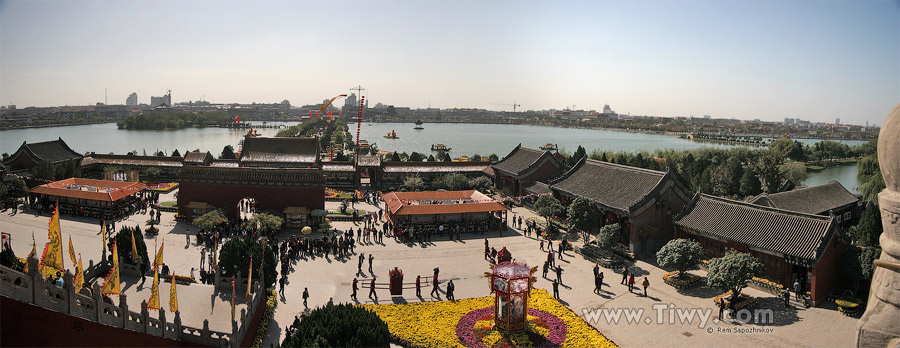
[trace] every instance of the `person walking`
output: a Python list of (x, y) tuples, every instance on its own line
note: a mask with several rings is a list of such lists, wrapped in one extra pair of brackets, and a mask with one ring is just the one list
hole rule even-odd
[(595, 264), (595, 266), (593, 268), (593, 272), (595, 279), (598, 276), (599, 272), (599, 264)]
[(369, 297), (370, 299), (374, 296), (376, 300), (377, 299), (377, 295), (375, 292), (375, 277), (373, 276), (370, 283), (370, 290)]
[(204, 269), (204, 265), (206, 258), (206, 249), (204, 246), (201, 251), (200, 269)]
[(599, 283), (599, 287), (598, 287), (602, 292), (602, 288), (604, 277), (604, 276), (603, 272), (599, 272), (598, 278)]
[(561, 276), (563, 270), (561, 266), (557, 266), (556, 269), (556, 280), (560, 283), (562, 283)]
[(373, 261), (374, 257), (372, 253), (370, 253), (369, 256), (368, 261), (369, 267), (369, 271), (372, 272), (373, 266)]
[(351, 298), (355, 300), (357, 299), (358, 283), (358, 279), (356, 278), (354, 278), (352, 284), (352, 293)]
[(283, 297), (284, 288), (286, 280), (285, 276), (283, 275), (282, 275), (279, 280), (279, 292)]
[(723, 315), (724, 315), (724, 311), (726, 307), (725, 300), (723, 297), (719, 302), (719, 319), (720, 321), (724, 320)]
[(437, 294), (439, 295), (438, 290), (439, 290), (438, 285), (438, 274), (439, 273), (435, 272), (433, 278), (433, 289), (430, 294), (434, 298), (436, 293)]
[(547, 278), (547, 274), (549, 269), (549, 261), (545, 261), (545, 262), (543, 265), (543, 277), (546, 278)]
[(361, 267), (364, 261), (365, 257), (364, 258), (364, 253), (360, 253), (358, 261), (358, 274), (362, 274)]
[(793, 285), (793, 289), (795, 293), (795, 298), (798, 302), (800, 299), (801, 289), (801, 285), (799, 281), (800, 280), (796, 280)]
[(595, 286), (594, 291), (595, 294), (599, 294), (600, 288), (600, 280), (599, 276), (595, 276), (594, 279)]
[(454, 293), (455, 287), (452, 280), (450, 280), (447, 285), (447, 299), (451, 301), (455, 301)]
[(309, 297), (308, 289), (306, 288), (304, 288), (304, 290), (302, 294), (302, 296), (304, 307), (307, 307), (307, 301)]
[(540, 250), (543, 251), (544, 251), (544, 241), (542, 238), (540, 241)]
[(642, 284), (644, 291), (644, 296), (647, 297), (647, 288), (648, 288), (650, 284), (647, 276), (646, 275), (642, 283)]
[(416, 295), (417, 297), (421, 297), (421, 279), (420, 275), (417, 275), (416, 282)]
[(629, 292), (632, 292), (634, 287), (635, 281), (633, 273), (630, 273), (628, 279), (628, 284)]
[(783, 293), (784, 304), (785, 308), (789, 308), (790, 306), (790, 291), (789, 289), (785, 289), (785, 290)]
[(190, 230), (188, 229), (187, 228), (185, 232), (186, 240), (186, 245), (189, 246), (190, 244)]
[(553, 291), (553, 295), (556, 300), (560, 299), (559, 294), (559, 284), (555, 279), (552, 283)]
[(552, 248), (549, 252), (548, 250), (547, 258), (547, 262), (549, 262), (551, 266), (555, 266), (556, 265), (553, 257), (553, 253)]
[(148, 267), (146, 262), (141, 262), (140, 270), (141, 272), (141, 283), (140, 285), (142, 288), (146, 279), (146, 274), (148, 270)]
[(627, 280), (628, 273), (627, 271), (627, 267), (623, 265), (621, 269), (622, 273), (622, 279), (620, 283), (621, 284), (626, 284)]

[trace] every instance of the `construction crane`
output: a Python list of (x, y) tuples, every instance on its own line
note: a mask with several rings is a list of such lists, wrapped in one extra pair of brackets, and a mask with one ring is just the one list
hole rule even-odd
[(496, 103), (491, 103), (491, 105), (498, 105), (511, 106), (513, 107), (513, 111), (515, 114), (516, 107), (520, 107), (521, 105), (522, 104), (518, 104), (514, 101), (512, 104)]
[(366, 90), (366, 89), (361, 87), (361, 85), (358, 85), (358, 86), (351, 88), (348, 90), (353, 90), (357, 91), (357, 93), (360, 97), (362, 96), (361, 91)]

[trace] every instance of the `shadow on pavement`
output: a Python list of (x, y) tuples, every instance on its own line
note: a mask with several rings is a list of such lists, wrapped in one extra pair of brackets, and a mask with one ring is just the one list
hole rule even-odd
[(769, 309), (773, 311), (772, 322), (767, 322), (765, 314), (759, 314), (753, 319), (757, 319), (756, 322), (752, 321), (749, 323), (764, 326), (783, 326), (795, 323), (802, 320), (798, 314), (799, 309), (795, 306), (785, 307), (783, 299), (781, 299), (774, 297), (761, 297), (757, 299), (757, 303), (750, 308), (753, 309)]
[[(678, 289), (677, 292), (682, 295), (701, 298), (711, 298), (719, 295), (723, 292), (721, 290), (717, 290), (703, 285), (700, 285), (685, 289)], [(699, 281), (704, 283), (704, 280)]]

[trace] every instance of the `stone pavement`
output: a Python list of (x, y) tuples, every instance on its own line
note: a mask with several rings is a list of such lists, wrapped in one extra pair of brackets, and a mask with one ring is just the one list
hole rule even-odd
[[(593, 294), (592, 264), (573, 252), (567, 252), (559, 263), (564, 269), (560, 291), (561, 300), (577, 314), (584, 315), (584, 310), (603, 309), (644, 311), (635, 323), (629, 323), (624, 314), (618, 323), (608, 323), (602, 315), (596, 320), (589, 320), (601, 332), (622, 347), (652, 346), (695, 347), (724, 346), (751, 347), (845, 347), (854, 345), (857, 319), (844, 316), (832, 308), (784, 309), (783, 303), (767, 293), (748, 288), (745, 292), (761, 298), (755, 308), (772, 308), (774, 321), (770, 324), (711, 323), (718, 315), (711, 298), (720, 293), (703, 285), (682, 292), (664, 284), (661, 278), (665, 270), (656, 267), (654, 260), (636, 261), (631, 269), (636, 273), (638, 285), (646, 275), (651, 283), (647, 297), (628, 292), (627, 287), (619, 284), (621, 276), (612, 270), (601, 268), (605, 275), (604, 294)], [(482, 273), (489, 270), (489, 264), (483, 257), (483, 241), (486, 236), (491, 246), (499, 249), (505, 245), (517, 261), (540, 267), (546, 259), (546, 253), (539, 250), (539, 242), (514, 231), (505, 231), (502, 237), (496, 232), (479, 235), (464, 235), (462, 241), (437, 240), (425, 244), (405, 245), (386, 237), (383, 244), (357, 244), (357, 253), (374, 254), (373, 271), (369, 273), (367, 259), (360, 280), (367, 280), (376, 275), (378, 283), (387, 282), (388, 270), (396, 266), (402, 269), (407, 279), (414, 281), (416, 274), (430, 278), (433, 267), (440, 267), (440, 281), (455, 280), (457, 298), (489, 296), (489, 286)], [(395, 303), (445, 300), (443, 282), (439, 297), (429, 297), (430, 288), (423, 289), (421, 298), (414, 297), (414, 290), (405, 290), (403, 297), (391, 297), (387, 290), (378, 290), (378, 298), (367, 299), (368, 289), (361, 289), (358, 294), (359, 302), (352, 301), (350, 284), (357, 271), (357, 254), (348, 259), (320, 258), (295, 261), (272, 322), (268, 328), (263, 346), (282, 341), (285, 329), (298, 313), (326, 304), (331, 298), (336, 303)], [(187, 228), (196, 233), (196, 228), (182, 222), (173, 222), (173, 213), (163, 213), (163, 223), (157, 240), (166, 244), (166, 262), (177, 274), (188, 274), (191, 267), (199, 268), (200, 249), (195, 245), (185, 246), (184, 232)], [(49, 217), (46, 213), (40, 217), (28, 213), (11, 216), (7, 213), (0, 214), (0, 231), (13, 233), (13, 246), (18, 256), (25, 256), (31, 248), (30, 232), (35, 231), (39, 254), (47, 240), (46, 228)], [(187, 287), (199, 293), (179, 301), (183, 315), (190, 311), (192, 321), (209, 315), (212, 328), (228, 324), (228, 296), (214, 296), (210, 286), (179, 286), (179, 300)], [(85, 264), (91, 254), (96, 261), (100, 254), (99, 229), (95, 220), (62, 218), (63, 240), (71, 234), (77, 251), (82, 253)], [(709, 314), (705, 327), (698, 318), (682, 323), (674, 311), (665, 311), (657, 323), (657, 309), (672, 304), (676, 310), (696, 308)], [(149, 297), (149, 283), (144, 290), (134, 286), (128, 286), (129, 301)], [(539, 276), (535, 286), (552, 292), (551, 281)], [(309, 307), (304, 307), (300, 296), (304, 288), (310, 289)], [(513, 214), (533, 218), (534, 213), (524, 208), (514, 208)], [(132, 216), (127, 223), (143, 225), (148, 216)], [(333, 222), (334, 226), (341, 230), (358, 226), (351, 222)], [(161, 302), (166, 306), (168, 284), (161, 285)], [(737, 329), (771, 329), (771, 332), (741, 332)], [(372, 205), (359, 203), (356, 208), (377, 211)], [(334, 209), (338, 203), (327, 202), (327, 208)], [(147, 244), (152, 248), (154, 240), (148, 237)], [(174, 200), (171, 194), (160, 201)], [(701, 270), (693, 274), (706, 275)]]

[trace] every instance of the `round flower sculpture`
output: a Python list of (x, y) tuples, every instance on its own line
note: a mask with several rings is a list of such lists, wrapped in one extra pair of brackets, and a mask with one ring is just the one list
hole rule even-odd
[(512, 333), (524, 330), (528, 311), (528, 297), (532, 282), (532, 270), (522, 263), (510, 262), (504, 262), (494, 266), (491, 275), (491, 290), (495, 294), (494, 309), (495, 326), (497, 330), (506, 333)]

